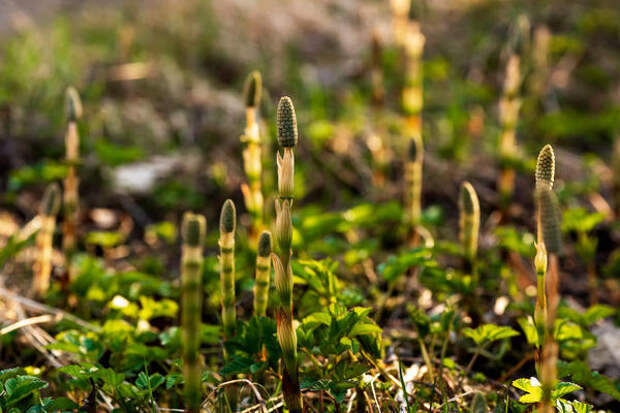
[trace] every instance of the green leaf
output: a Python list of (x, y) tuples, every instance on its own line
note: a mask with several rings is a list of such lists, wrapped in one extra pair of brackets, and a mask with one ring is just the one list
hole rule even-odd
[(417, 266), (434, 267), (437, 265), (435, 261), (430, 258), (429, 250), (421, 247), (402, 254), (398, 256), (392, 256), (384, 263), (379, 266), (378, 270), (385, 280), (389, 282), (392, 282), (410, 268)]
[(539, 346), (539, 338), (538, 331), (532, 317), (528, 316), (527, 318), (521, 318), (517, 321), (525, 334), (528, 344), (532, 345)]
[(560, 361), (558, 364), (558, 375), (560, 378), (569, 377), (575, 382), (601, 392), (606, 393), (615, 399), (620, 401), (620, 383), (616, 380), (614, 380), (597, 372), (592, 372), (586, 363), (581, 361), (573, 361), (569, 363)]
[(589, 326), (600, 320), (611, 316), (616, 313), (616, 309), (606, 305), (599, 304), (591, 306), (583, 315), (583, 318), (586, 325)]
[(542, 389), (539, 382), (536, 378), (533, 377), (529, 379), (521, 378), (513, 381), (512, 386), (517, 388), (526, 392), (526, 394), (520, 397), (519, 401), (523, 403), (535, 403), (539, 402), (542, 398)]
[(5, 390), (8, 396), (7, 406), (13, 405), (19, 401), (30, 395), (37, 390), (47, 387), (48, 383), (34, 376), (19, 376), (8, 379), (5, 383)]
[(555, 399), (561, 398), (563, 396), (574, 391), (582, 389), (580, 388), (582, 387), (578, 385), (573, 383), (567, 382), (560, 382), (558, 383), (557, 383), (553, 391), (552, 392), (552, 398)]
[(378, 333), (382, 333), (382, 329), (371, 321), (361, 321), (354, 325), (354, 326), (349, 333), (350, 336), (367, 335)]
[(59, 411), (72, 410), (76, 409), (80, 406), (74, 402), (70, 399), (66, 397), (61, 397), (53, 400), (46, 406), (46, 410), (49, 412)]
[(485, 324), (475, 329), (467, 328), (463, 330), (464, 334), (472, 339), (476, 344), (480, 345), (507, 338), (519, 335), (518, 332), (510, 327), (504, 326), (499, 326), (492, 324)]

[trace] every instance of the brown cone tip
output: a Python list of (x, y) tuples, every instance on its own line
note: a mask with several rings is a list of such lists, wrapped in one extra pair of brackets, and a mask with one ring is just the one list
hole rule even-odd
[(541, 150), (538, 156), (537, 161), (535, 176), (537, 186), (545, 185), (550, 189), (553, 187), (555, 170), (555, 158), (553, 148), (549, 145), (545, 145)]
[(298, 141), (298, 132), (296, 115), (293, 103), (290, 97), (285, 96), (280, 99), (277, 109), (277, 134), (279, 145), (284, 148), (295, 147)]

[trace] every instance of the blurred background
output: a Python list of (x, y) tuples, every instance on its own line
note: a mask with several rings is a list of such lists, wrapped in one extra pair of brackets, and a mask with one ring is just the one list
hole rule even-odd
[[(0, 187), (2, 191), (3, 236), (9, 236), (17, 226), (34, 215), (45, 184), (64, 177), (65, 88), (73, 84), (82, 96), (85, 114), (80, 122), (80, 184), (83, 237), (92, 230), (117, 228), (126, 217), (131, 223), (123, 236), (142, 238), (150, 225), (168, 221), (176, 222), (182, 210), (200, 210), (213, 222), (222, 201), (230, 196), (242, 205), (240, 185), (243, 180), (240, 136), (244, 126), (243, 80), (252, 69), (261, 70), (265, 87), (261, 105), (264, 157), (264, 186), (267, 197), (273, 190), (275, 167), (274, 107), (280, 95), (290, 95), (296, 103), (301, 135), (295, 190), (301, 205), (317, 204), (331, 210), (350, 207), (361, 201), (382, 202), (402, 199), (402, 162), (406, 154), (400, 119), (401, 91), (404, 81), (402, 54), (395, 44), (392, 11), (388, 1), (197, 1), (115, 1), (110, 4), (91, 1), (0, 1)], [(545, 143), (553, 143), (557, 153), (558, 192), (563, 203), (582, 205), (612, 220), (613, 150), (620, 123), (620, 8), (615, 0), (565, 1), (414, 1), (409, 16), (419, 22), (426, 41), (423, 58), (424, 85), (423, 136), (426, 144), (424, 202), (430, 220), (456, 223), (455, 201), (459, 183), (466, 178), (473, 181), (487, 215), (501, 202), (494, 185), (498, 174), (497, 145), (501, 130), (498, 108), (511, 49), (523, 55), (522, 109), (517, 126), (518, 157), (515, 199), (510, 216), (517, 225), (533, 228), (531, 185), (535, 155)], [(601, 264), (608, 263), (618, 240), (608, 231), (601, 235), (598, 252)], [(382, 74), (379, 97), (371, 75), (376, 69)], [(96, 242), (116, 244), (121, 238), (95, 238)], [(449, 228), (446, 236), (454, 238), (453, 224), (436, 229)]]
[[(263, 189), (270, 218), (275, 182), (275, 107), (281, 95), (292, 96), (299, 120), (300, 144), (296, 151), (295, 210), (296, 245), (307, 245), (313, 257), (333, 256), (346, 264), (339, 270), (348, 281), (367, 272), (368, 258), (397, 250), (402, 232), (403, 164), (407, 156), (408, 137), (402, 122), (401, 92), (407, 80), (402, 50), (394, 39), (393, 11), (389, 1), (363, 0), (144, 0), (140, 1), (0, 0), (0, 231), (0, 268), (14, 253), (5, 248), (12, 234), (35, 216), (46, 184), (66, 177), (65, 146), (66, 117), (65, 89), (72, 84), (81, 95), (85, 113), (78, 124), (80, 135), (80, 216), (78, 234), (82, 248), (106, 259), (106, 265), (121, 269), (138, 268), (148, 274), (173, 278), (165, 268), (178, 268), (176, 227), (184, 210), (204, 212), (210, 224), (209, 254), (214, 255), (217, 217), (223, 201), (232, 197), (239, 209), (242, 234), (250, 224), (240, 187), (245, 180), (240, 137), (246, 124), (242, 82), (253, 69), (261, 71), (264, 89), (260, 110), (263, 145)], [(426, 40), (422, 59), (424, 99), (422, 133), (425, 145), (422, 219), (437, 240), (457, 241), (457, 199), (460, 182), (470, 179), (479, 195), (482, 209), (481, 249), (501, 246), (486, 274), (493, 283), (506, 261), (518, 280), (508, 282), (508, 292), (517, 296), (529, 285), (534, 233), (533, 174), (537, 152), (548, 142), (556, 149), (557, 192), (563, 209), (567, 251), (563, 266), (562, 292), (584, 305), (588, 300), (587, 271), (600, 275), (600, 301), (617, 308), (620, 302), (620, 51), (620, 3), (616, 0), (470, 0), (415, 0), (408, 16), (418, 22)], [(519, 53), (523, 78), (516, 92), (522, 103), (516, 127), (517, 152), (511, 161), (516, 174), (513, 202), (505, 213), (496, 186), (501, 164), (497, 146), (504, 127), (498, 106), (507, 97), (505, 81), (510, 56)], [(607, 354), (596, 362), (611, 376), (619, 377), (620, 355)], [(245, 293), (251, 290), (251, 271), (241, 280)], [(349, 221), (342, 237), (331, 237), (334, 227), (342, 228)], [(357, 225), (372, 235), (365, 239), (354, 230)], [(22, 264), (18, 258), (5, 273), (11, 273)]]

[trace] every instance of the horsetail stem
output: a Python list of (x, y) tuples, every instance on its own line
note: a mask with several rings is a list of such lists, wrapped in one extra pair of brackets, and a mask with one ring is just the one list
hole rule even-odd
[(257, 119), (258, 117), (258, 109), (261, 97), (262, 85), (261, 74), (257, 71), (253, 71), (248, 76), (245, 82), (244, 89), (244, 98), (246, 106), (246, 127), (241, 139), (245, 146), (242, 153), (245, 173), (247, 178), (247, 183), (242, 184), (242, 190), (246, 207), (252, 219), (250, 231), (250, 239), (255, 240), (263, 224), (263, 196), (261, 188), (262, 164), (260, 132)]
[(614, 147), (613, 155), (612, 159), (613, 179), (613, 192), (614, 206), (615, 216), (617, 220), (620, 220), (620, 138), (617, 138)]
[(405, 41), (406, 35), (406, 31), (408, 22), (408, 18), (411, 6), (411, 0), (390, 0), (391, 5), (393, 17), (393, 22), (394, 38), (397, 46), (403, 46)]
[(415, 227), (420, 223), (421, 209), (422, 177), (422, 169), (424, 149), (421, 136), (414, 134), (410, 141), (407, 161), (405, 167), (405, 182), (407, 187), (405, 192), (406, 200), (406, 206), (408, 213), (408, 219), (411, 226)]
[[(546, 145), (540, 152), (537, 160), (536, 177), (537, 225), (539, 252), (541, 248), (545, 253), (537, 257), (537, 274), (543, 273), (546, 294), (546, 302), (540, 304), (545, 306), (544, 322), (545, 328), (541, 360), (539, 364), (543, 392), (540, 407), (540, 412), (553, 412), (552, 393), (557, 377), (558, 344), (554, 341), (553, 333), (559, 301), (558, 286), (559, 282), (558, 255), (562, 249), (560, 212), (559, 205), (552, 188), (555, 174), (555, 160), (553, 150), (550, 145)], [(539, 277), (539, 297), (538, 301), (542, 301), (545, 297), (541, 297), (541, 283)], [(548, 272), (547, 269), (546, 254), (549, 254), (548, 261)], [(539, 313), (537, 317), (539, 322), (542, 317)]]
[(292, 413), (301, 413), (303, 404), (299, 385), (297, 359), (297, 339), (293, 321), (293, 278), (291, 266), (292, 225), (291, 210), (293, 202), (294, 182), (294, 155), (293, 150), (298, 141), (298, 134), (295, 110), (291, 99), (285, 96), (280, 99), (277, 111), (277, 121), (278, 141), (284, 154), (277, 153), (278, 183), (278, 198), (275, 202), (276, 211), (275, 236), (278, 254), (271, 254), (275, 274), (274, 279), (275, 288), (279, 298), (279, 304), (276, 310), (277, 336), (283, 355), (284, 366), (282, 378), (282, 388), (285, 404)]
[(37, 296), (44, 296), (49, 288), (51, 268), (51, 259), (53, 243), (53, 238), (56, 222), (56, 217), (59, 211), (61, 202), (61, 191), (58, 183), (52, 183), (47, 187), (42, 200), (39, 216), (41, 221), (41, 228), (37, 236), (38, 256), (35, 264), (34, 287), (34, 291)]
[(236, 305), (235, 282), (235, 262), (234, 258), (235, 244), (236, 216), (235, 206), (232, 200), (228, 199), (223, 205), (220, 216), (220, 235), (219, 242), (220, 254), (219, 258), (220, 262), (220, 276), (221, 290), (222, 320), (224, 331), (224, 336), (229, 339), (235, 335), (236, 323)]
[(518, 94), (522, 83), (520, 51), (523, 51), (525, 44), (525, 26), (529, 27), (529, 22), (525, 16), (520, 16), (517, 22), (515, 33), (509, 43), (510, 51), (506, 66), (502, 97), (499, 103), (499, 113), (501, 128), (499, 143), (499, 152), (501, 171), (498, 183), (498, 190), (502, 199), (503, 207), (507, 206), (514, 191), (515, 172), (511, 164), (517, 155), (516, 130), (522, 100)]
[(536, 245), (535, 268), (537, 276), (537, 297), (535, 306), (534, 317), (535, 324), (538, 334), (538, 341), (536, 344), (537, 348), (535, 352), (536, 371), (540, 375), (542, 372), (542, 347), (545, 341), (546, 331), (547, 304), (546, 289), (546, 276), (548, 260), (544, 242), (538, 242)]
[(268, 231), (264, 231), (260, 236), (257, 249), (256, 268), (256, 277), (254, 291), (254, 311), (255, 315), (265, 317), (268, 303), (268, 297), (270, 280), (271, 260), (271, 233)]
[(472, 268), (476, 256), (478, 245), (478, 238), (480, 223), (480, 209), (478, 197), (474, 188), (470, 183), (466, 181), (461, 186), (459, 201), (460, 215), (460, 239), (464, 255)]
[(183, 218), (182, 227), (182, 237), (183, 241), (181, 265), (182, 307), (182, 318), (183, 356), (185, 384), (184, 389), (187, 411), (195, 413), (200, 412), (201, 394), (201, 385), (202, 375), (199, 356), (200, 340), (200, 328), (202, 308), (202, 291), (203, 245), (206, 232), (206, 219), (201, 215), (186, 212)]
[(422, 133), (422, 120), (421, 115), (423, 104), (423, 74), (422, 57), (425, 41), (425, 36), (421, 33), (419, 23), (412, 21), (408, 21), (406, 32), (405, 45), (406, 70), (405, 73), (405, 83), (402, 94), (402, 105), (407, 118), (408, 133), (412, 135), (421, 137)]
[(71, 259), (75, 249), (76, 241), (76, 232), (78, 208), (79, 201), (78, 194), (78, 189), (79, 181), (76, 170), (76, 165), (79, 159), (79, 136), (77, 128), (77, 122), (82, 114), (82, 105), (78, 94), (75, 88), (69, 87), (66, 92), (66, 107), (68, 122), (68, 128), (65, 136), (66, 156), (66, 160), (68, 167), (67, 175), (64, 182), (64, 212), (63, 235), (63, 249), (65, 253), (70, 277), (71, 275)]

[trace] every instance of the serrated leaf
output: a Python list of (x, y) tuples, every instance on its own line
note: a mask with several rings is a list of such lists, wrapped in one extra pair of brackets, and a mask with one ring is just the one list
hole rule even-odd
[(479, 345), (484, 344), (503, 339), (519, 335), (518, 332), (510, 327), (504, 326), (499, 326), (492, 324), (485, 324), (475, 329), (467, 328), (463, 330), (464, 334), (472, 339)]
[(582, 387), (578, 385), (573, 383), (567, 382), (560, 382), (558, 383), (557, 383), (553, 391), (552, 392), (552, 398), (555, 399), (561, 398), (563, 396), (574, 391), (582, 389), (580, 388)]
[(542, 397), (542, 389), (539, 382), (536, 378), (533, 377), (529, 379), (521, 378), (513, 381), (512, 386), (517, 388), (526, 392), (526, 394), (520, 397), (519, 401), (525, 403), (536, 403), (540, 401)]

